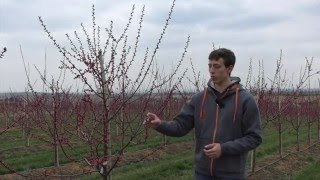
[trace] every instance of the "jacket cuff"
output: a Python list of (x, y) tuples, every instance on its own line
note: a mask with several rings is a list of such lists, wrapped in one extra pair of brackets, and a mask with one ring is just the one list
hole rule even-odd
[(157, 131), (161, 133), (163, 133), (165, 128), (165, 122), (164, 121), (160, 121), (162, 122), (154, 129)]
[(220, 144), (221, 148), (221, 155), (226, 154), (228, 154), (228, 142), (224, 143), (222, 143)]

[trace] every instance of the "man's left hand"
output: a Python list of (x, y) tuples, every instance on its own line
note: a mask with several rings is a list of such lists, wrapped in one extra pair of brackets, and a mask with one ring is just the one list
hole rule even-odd
[(206, 145), (204, 151), (205, 155), (209, 157), (210, 158), (216, 159), (220, 157), (222, 152), (221, 149), (221, 145), (218, 143), (214, 143)]

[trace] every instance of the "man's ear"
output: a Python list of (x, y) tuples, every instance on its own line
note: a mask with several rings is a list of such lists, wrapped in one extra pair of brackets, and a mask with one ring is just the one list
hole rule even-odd
[(231, 65), (227, 67), (228, 72), (230, 75), (232, 71), (234, 66), (232, 65)]

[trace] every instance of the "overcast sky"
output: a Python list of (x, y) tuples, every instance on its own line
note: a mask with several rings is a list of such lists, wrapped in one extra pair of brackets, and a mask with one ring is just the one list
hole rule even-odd
[[(298, 77), (300, 66), (304, 64), (305, 57), (314, 57), (314, 70), (320, 70), (320, 0), (293, 0), (289, 1), (253, 0), (177, 0), (172, 19), (157, 57), (159, 64), (166, 65), (176, 64), (181, 55), (187, 36), (191, 36), (190, 45), (184, 66), (188, 67), (188, 61), (190, 57), (198, 69), (207, 77), (207, 58), (212, 48), (212, 42), (218, 47), (225, 47), (233, 50), (237, 56), (237, 60), (233, 75), (240, 77), (245, 84), (250, 57), (254, 64), (253, 73), (258, 73), (258, 60), (264, 60), (265, 70), (266, 75), (271, 77), (275, 71), (276, 61), (279, 57), (281, 48), (283, 52), (283, 62), (290, 76), (294, 74)], [(15, 91), (24, 91), (27, 83), (22, 61), (19, 50), (21, 44), (26, 61), (31, 65), (37, 65), (41, 69), (44, 65), (44, 52), (47, 48), (47, 63), (49, 70), (49, 74), (57, 75), (61, 57), (43, 30), (38, 20), (38, 16), (42, 17), (49, 29), (61, 45), (68, 45), (67, 40), (64, 35), (81, 29), (81, 22), (91, 27), (91, 6), (95, 3), (96, 9), (97, 23), (102, 27), (108, 27), (110, 20), (114, 21), (115, 28), (119, 30), (123, 29), (129, 16), (132, 5), (136, 4), (136, 13), (132, 29), (137, 26), (139, 12), (144, 4), (146, 5), (145, 16), (142, 33), (141, 49), (154, 46), (160, 34), (171, 5), (172, 1), (146, 0), (106, 0), (102, 1), (58, 0), (0, 0), (0, 48), (7, 47), (8, 51), (0, 62), (0, 92)], [(35, 70), (31, 68), (31, 78), (35, 81), (38, 77)]]

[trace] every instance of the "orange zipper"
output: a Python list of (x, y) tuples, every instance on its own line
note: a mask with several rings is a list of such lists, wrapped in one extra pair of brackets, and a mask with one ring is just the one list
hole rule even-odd
[[(216, 138), (217, 131), (219, 119), (219, 105), (217, 104), (216, 112), (215, 127), (213, 135), (212, 143), (214, 143)], [(213, 158), (211, 158), (210, 169), (210, 173), (212, 177), (213, 175)]]

